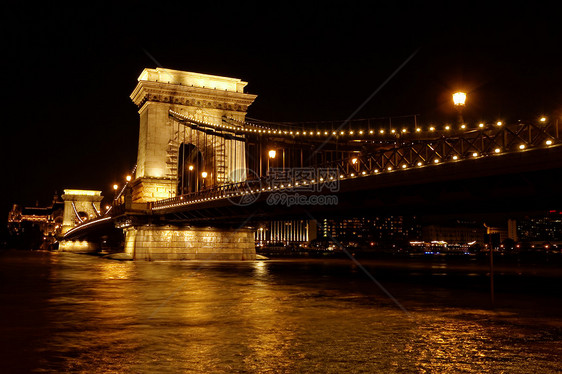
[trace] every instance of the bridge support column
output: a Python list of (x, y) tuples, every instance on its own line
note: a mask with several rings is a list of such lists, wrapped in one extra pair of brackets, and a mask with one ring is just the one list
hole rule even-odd
[(207, 228), (195, 227), (156, 226), (148, 225), (146, 226), (131, 227), (125, 230), (125, 252), (135, 260), (248, 260), (255, 260), (256, 256), (255, 248), (254, 229), (230, 229), (206, 227)]

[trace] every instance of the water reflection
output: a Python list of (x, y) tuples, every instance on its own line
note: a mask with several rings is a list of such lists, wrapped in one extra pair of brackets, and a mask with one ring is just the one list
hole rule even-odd
[[(13, 314), (8, 315), (22, 337), (22, 343), (1, 346), (4, 352), (17, 352), (27, 341), (26, 365), (20, 355), (5, 356), (2, 362), (14, 371), (21, 369), (55, 372), (68, 371), (93, 372), (281, 372), (469, 372), (548, 372), (562, 369), (558, 360), (562, 337), (561, 329), (546, 325), (547, 315), (530, 320), (517, 312), (501, 313), (480, 308), (450, 305), (456, 303), (476, 304), (482, 295), (479, 291), (436, 287), (434, 274), (451, 270), (441, 266), (426, 272), (409, 269), (399, 274), (417, 280), (409, 282), (391, 277), (381, 269), (370, 269), (410, 312), (412, 319), (396, 307), (361, 271), (357, 272), (352, 263), (260, 261), (243, 263), (199, 262), (172, 263), (116, 262), (93, 257), (68, 254), (51, 254), (47, 261), (32, 258), (19, 265), (20, 272), (0, 264), (0, 268), (21, 294), (30, 295), (28, 288), (42, 283), (41, 297), (31, 301), (35, 315), (40, 316), (33, 331), (20, 328), (28, 321)], [(35, 269), (32, 281), (18, 284), (22, 270), (31, 263)], [(14, 330), (2, 325), (4, 333), (15, 334)], [(465, 278), (476, 279), (468, 271)], [(447, 276), (449, 284), (457, 278)]]

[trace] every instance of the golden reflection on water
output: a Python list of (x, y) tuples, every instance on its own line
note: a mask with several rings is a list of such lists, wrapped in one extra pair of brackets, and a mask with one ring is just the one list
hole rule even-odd
[(134, 267), (132, 263), (126, 262), (112, 262), (108, 261), (100, 266), (100, 272), (103, 279), (129, 279), (134, 272)]
[(526, 340), (530, 331), (518, 325), (494, 322), (498, 315), (491, 311), (435, 308), (420, 304), (405, 304), (413, 318), (409, 318), (383, 297), (371, 292), (354, 290), (346, 277), (328, 277), (318, 268), (305, 267), (303, 271), (290, 273), (290, 267), (280, 270), (273, 267), (274, 263), (261, 261), (240, 263), (164, 263), (118, 262), (86, 256), (57, 254), (51, 257), (49, 278), (50, 296), (42, 312), (48, 316), (49, 322), (40, 351), (42, 369), (49, 371), (114, 372), (245, 372), (253, 373), (334, 372), (403, 372), (476, 373), (501, 371), (528, 372), (538, 368), (561, 368), (555, 358), (558, 351), (538, 349), (530, 352)]

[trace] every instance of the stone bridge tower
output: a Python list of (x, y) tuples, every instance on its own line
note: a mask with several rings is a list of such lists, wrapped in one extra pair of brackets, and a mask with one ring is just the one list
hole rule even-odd
[[(199, 177), (204, 170), (206, 186), (227, 182), (237, 182), (245, 179), (245, 173), (235, 172), (246, 168), (244, 138), (230, 139), (210, 136), (202, 130), (182, 125), (170, 117), (170, 110), (200, 122), (218, 126), (225, 121), (244, 121), (247, 110), (257, 96), (244, 93), (244, 87), (248, 84), (239, 79), (157, 68), (155, 69), (144, 69), (138, 79), (138, 83), (130, 98), (139, 107), (140, 120), (139, 139), (136, 174), (133, 186), (133, 202), (147, 202), (174, 197), (179, 191), (191, 192), (201, 187), (198, 177), (196, 186), (190, 185), (187, 191), (183, 181), (185, 168), (182, 164), (188, 156), (197, 161), (193, 173)], [(189, 170), (193, 170), (192, 164)]]
[(100, 205), (103, 198), (101, 195), (102, 191), (90, 190), (65, 189), (63, 195), (61, 196), (64, 202), (64, 209), (61, 235), (65, 233), (80, 223), (96, 218), (100, 215), (101, 206)]

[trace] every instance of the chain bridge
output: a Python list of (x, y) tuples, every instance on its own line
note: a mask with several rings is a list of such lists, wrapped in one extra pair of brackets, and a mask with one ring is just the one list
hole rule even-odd
[(511, 123), (495, 122), (435, 124), (421, 124), (415, 116), (337, 121), (290, 123), (269, 122), (246, 117), (246, 112), (257, 96), (243, 92), (247, 83), (238, 79), (158, 68), (143, 71), (130, 98), (138, 106), (140, 119), (138, 152), (134, 175), (116, 194), (112, 205), (93, 219), (81, 220), (64, 234), (65, 248), (71, 248), (73, 241), (88, 240), (108, 230), (125, 230), (125, 252), (137, 259), (255, 259), (254, 234), (259, 220), (294, 219), (313, 221), (321, 217), (337, 217), (385, 213), (488, 212), (522, 209), (542, 209), (545, 203), (559, 204), (562, 163), (562, 146), (559, 119), (545, 117)]

